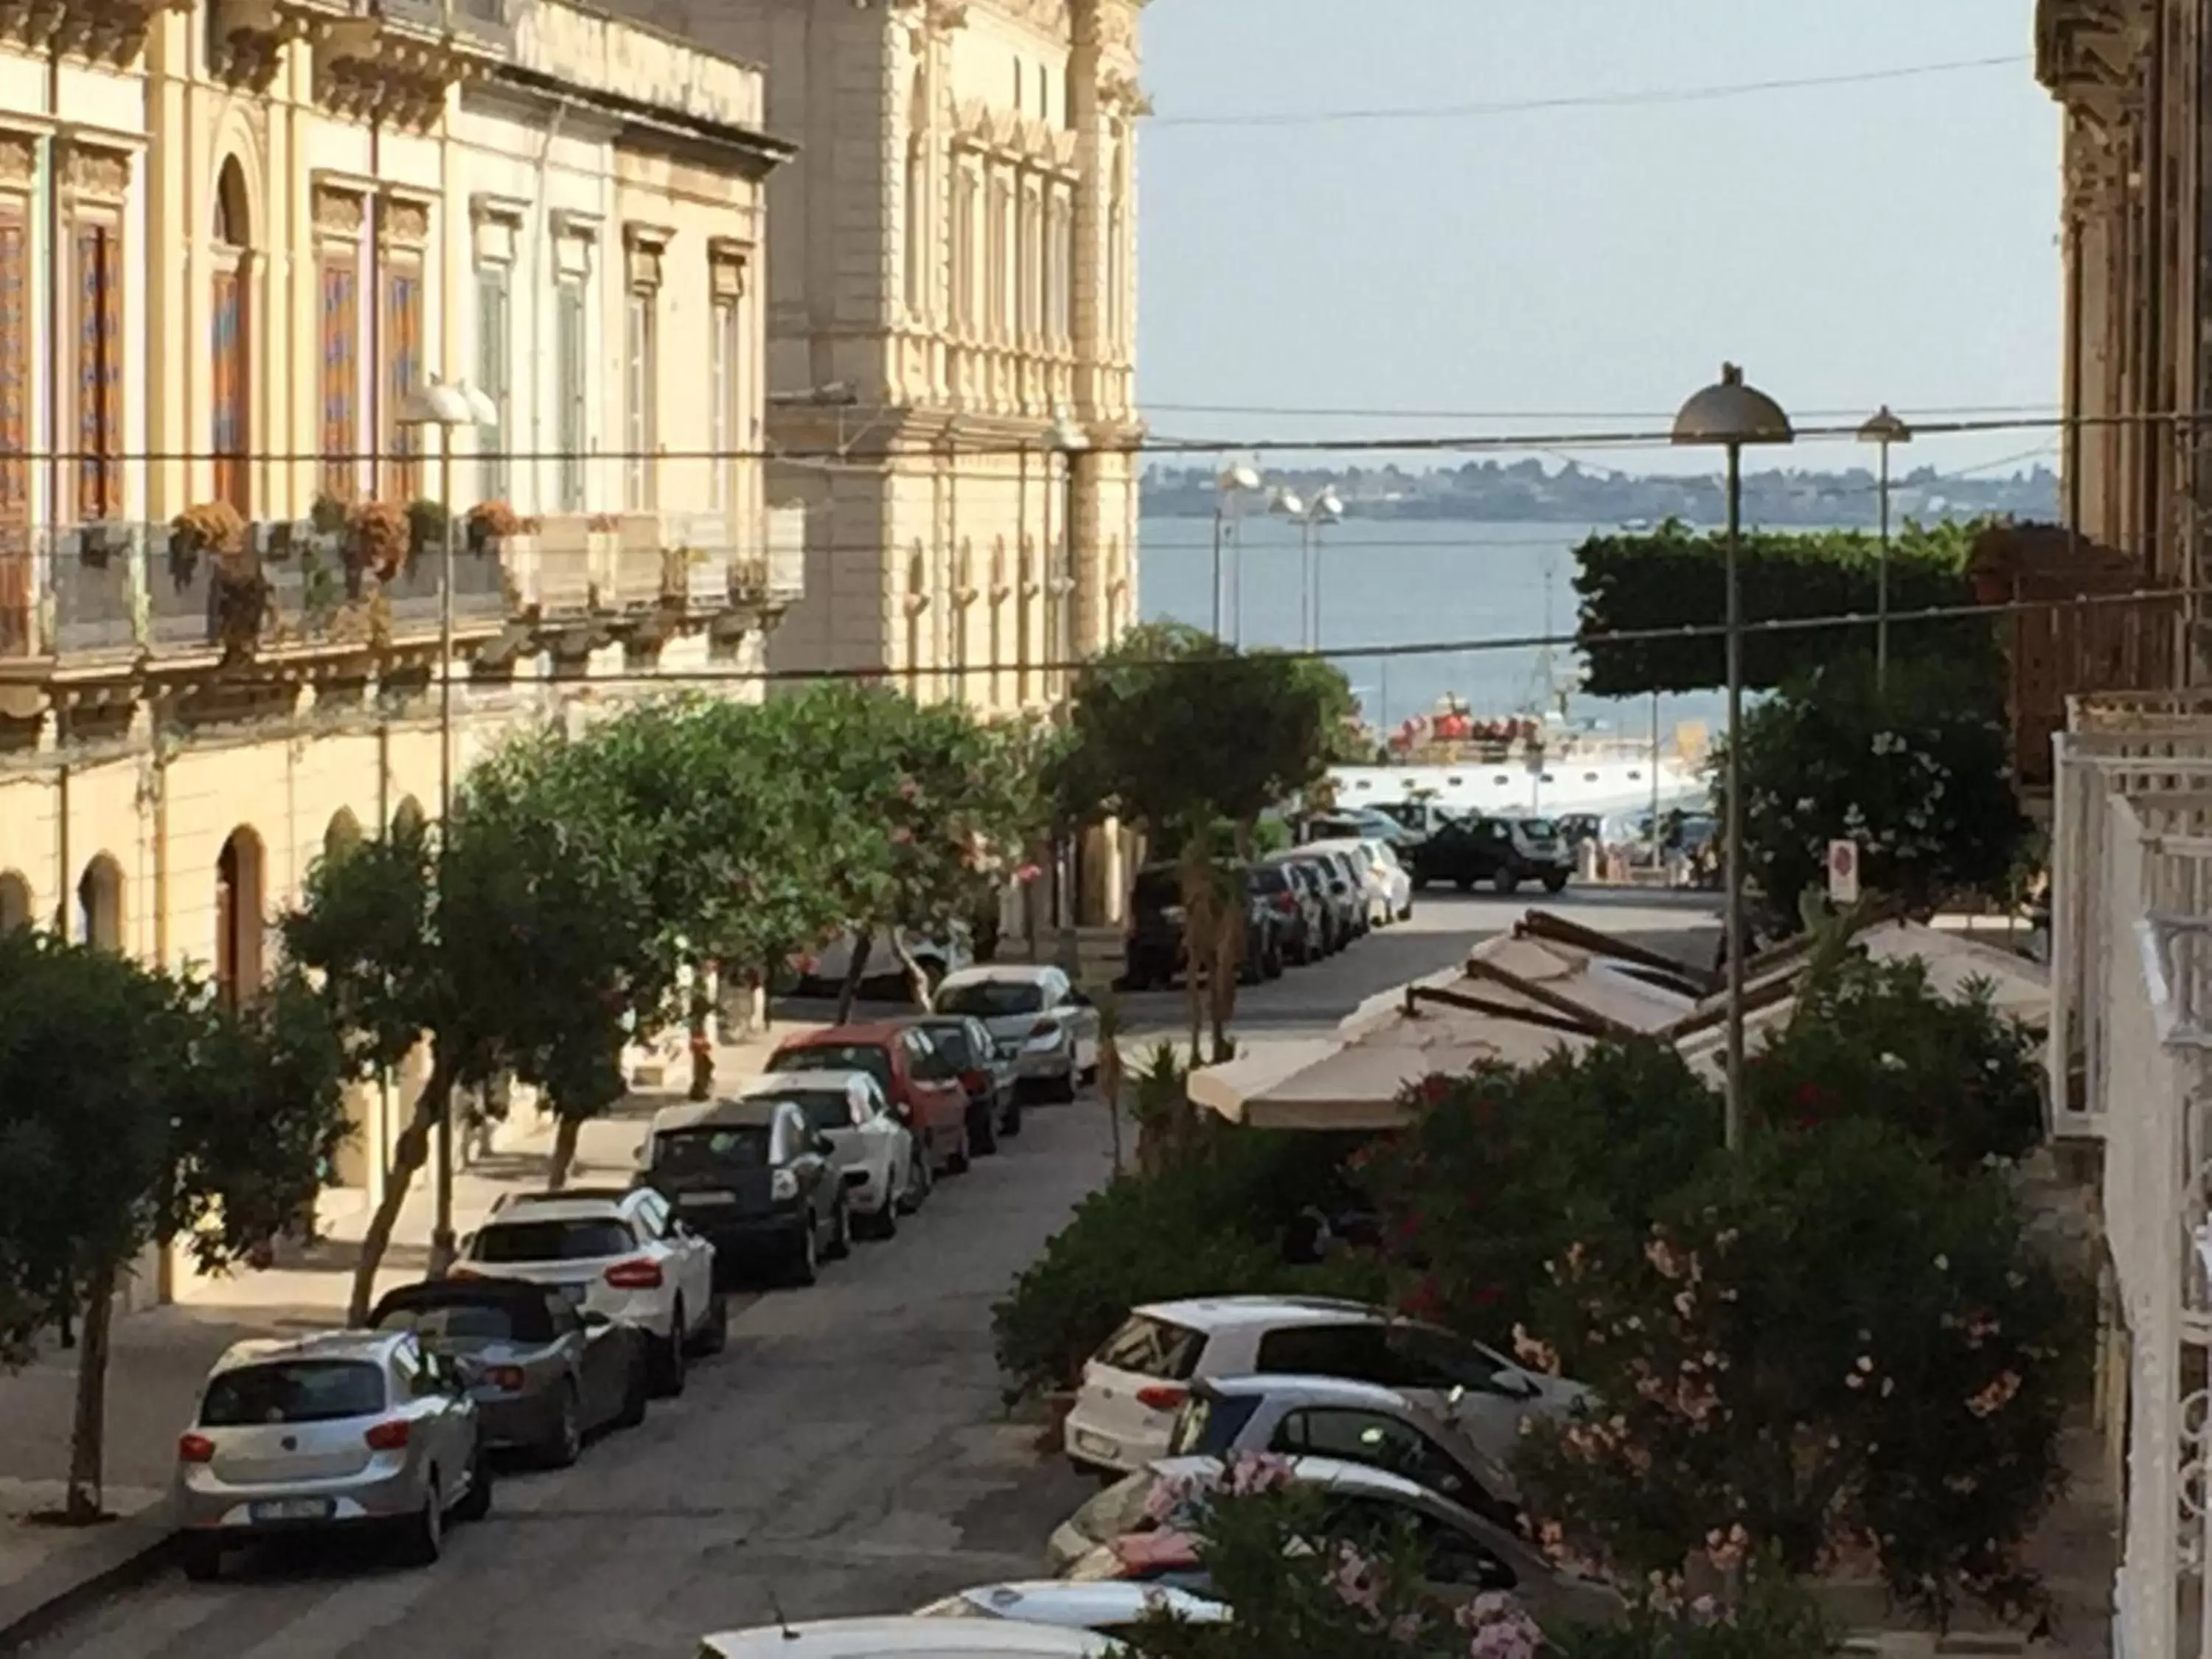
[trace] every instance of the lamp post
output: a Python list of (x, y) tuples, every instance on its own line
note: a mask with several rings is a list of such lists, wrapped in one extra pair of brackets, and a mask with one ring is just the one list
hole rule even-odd
[(1320, 649), (1319, 531), (1324, 526), (1340, 521), (1344, 514), (1343, 502), (1333, 485), (1324, 485), (1310, 502), (1288, 489), (1278, 490), (1271, 501), (1271, 511), (1296, 522), (1300, 527), (1302, 602), (1301, 643), (1308, 650)]
[(1740, 367), (1724, 363), (1720, 380), (1694, 394), (1680, 409), (1673, 425), (1672, 441), (1680, 446), (1723, 447), (1726, 451), (1725, 634), (1729, 745), (1725, 767), (1725, 946), (1727, 956), (1726, 1144), (1731, 1151), (1740, 1148), (1743, 1139), (1744, 964), (1741, 763), (1742, 651), (1740, 576), (1741, 449), (1747, 445), (1789, 444), (1795, 438), (1788, 416), (1774, 400), (1745, 383)]
[[(1059, 613), (1060, 635), (1051, 645), (1060, 661), (1059, 675), (1064, 696), (1070, 684), (1071, 666), (1082, 651), (1085, 611), (1082, 576), (1078, 565), (1076, 458), (1091, 448), (1089, 435), (1061, 409), (1047, 435), (1049, 452), (1061, 458), (1063, 474), (1063, 571), (1055, 581), (1065, 584)], [(1080, 974), (1080, 946), (1076, 913), (1074, 842), (1063, 838), (1057, 860), (1059, 927), (1057, 945), (1059, 964), (1072, 980)]]
[[(454, 542), (451, 471), (453, 435), (458, 428), (490, 425), (498, 416), (490, 398), (465, 382), (447, 383), (433, 377), (404, 398), (396, 417), (399, 426), (437, 429), (440, 434), (440, 505), (443, 526), (441, 542), (440, 666), (440, 856), (441, 864), (451, 826), (453, 806), (453, 693)], [(457, 1253), (453, 1223), (453, 1118), (451, 1091), (440, 1102), (435, 1152), (434, 1216), (429, 1266), (431, 1277), (441, 1277), (449, 1270)]]
[(1217, 478), (1217, 507), (1214, 517), (1212, 553), (1212, 631), (1218, 641), (1222, 637), (1224, 614), (1223, 557), (1225, 526), (1234, 520), (1244, 494), (1258, 492), (1262, 483), (1255, 469), (1240, 463), (1223, 469)]
[(1877, 591), (1876, 678), (1878, 692), (1886, 689), (1888, 653), (1889, 570), (1891, 547), (1890, 507), (1892, 445), (1911, 442), (1911, 428), (1885, 404), (1858, 429), (1858, 441), (1879, 446), (1879, 516), (1881, 544), (1878, 562)]

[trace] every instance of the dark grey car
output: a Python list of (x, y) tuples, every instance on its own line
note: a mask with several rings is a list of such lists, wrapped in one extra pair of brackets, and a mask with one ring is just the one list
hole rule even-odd
[(957, 1074), (969, 1097), (969, 1137), (972, 1152), (980, 1156), (996, 1152), (999, 1135), (1018, 1136), (1022, 1125), (1017, 1073), (1019, 1039), (1002, 1045), (982, 1019), (971, 1014), (945, 1013), (921, 1016), (905, 1023), (927, 1033), (936, 1051)]
[(866, 1181), (864, 1170), (841, 1170), (830, 1138), (813, 1127), (802, 1107), (787, 1099), (759, 1097), (720, 1100), (665, 1109), (654, 1120), (641, 1179), (668, 1198), (687, 1225), (714, 1244), (718, 1279), (739, 1261), (765, 1259), (781, 1264), (788, 1279), (801, 1285), (814, 1283), (820, 1261), (849, 1254), (852, 1233), (846, 1186)]
[(579, 1310), (544, 1285), (495, 1278), (458, 1278), (418, 1284), (392, 1291), (376, 1304), (370, 1322), (379, 1331), (411, 1330), (424, 1350), (454, 1361), (477, 1405), (486, 1445), (520, 1449), (552, 1468), (576, 1462), (586, 1436), (603, 1426), (632, 1426), (644, 1420), (650, 1386), (646, 1342), (639, 1328)]

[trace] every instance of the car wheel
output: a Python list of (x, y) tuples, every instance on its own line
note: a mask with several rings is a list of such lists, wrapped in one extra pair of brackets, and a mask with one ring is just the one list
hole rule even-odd
[(841, 1196), (836, 1203), (834, 1213), (832, 1239), (824, 1255), (829, 1260), (842, 1260), (850, 1256), (852, 1247), (852, 1219), (849, 1204)]
[(966, 1127), (963, 1121), (956, 1147), (948, 1157), (946, 1164), (946, 1173), (956, 1176), (968, 1173), (971, 1164), (971, 1147)]
[(1010, 1099), (1006, 1106), (1000, 1121), (999, 1132), (1002, 1138), (1014, 1138), (1020, 1134), (1023, 1122), (1021, 1109), (1018, 1099)]
[(673, 1310), (669, 1336), (655, 1339), (656, 1392), (666, 1398), (678, 1397), (684, 1392), (687, 1382), (686, 1370), (687, 1325), (683, 1305), (679, 1298)]
[(854, 1228), (856, 1235), (878, 1240), (887, 1240), (895, 1237), (898, 1230), (898, 1212), (901, 1204), (891, 1197), (887, 1178), (885, 1200), (876, 1211), (855, 1220)]
[[(487, 1517), (492, 1509), (495, 1480), (489, 1459), (480, 1443), (472, 1460), (468, 1492), (454, 1510), (455, 1518), (465, 1522), (477, 1522)], [(578, 1449), (580, 1454), (580, 1431), (578, 1438)]]
[(911, 1155), (908, 1179), (900, 1201), (908, 1214), (917, 1213), (933, 1188), (933, 1174), (928, 1157), (917, 1142)]
[(696, 1342), (696, 1352), (702, 1355), (714, 1355), (721, 1353), (727, 1346), (727, 1304), (724, 1296), (719, 1291), (710, 1296), (707, 1316)]
[(1454, 885), (1458, 891), (1464, 894), (1472, 891), (1477, 884), (1474, 877), (1461, 877), (1455, 881)]
[(1499, 870), (1493, 878), (1492, 884), (1496, 891), (1502, 896), (1509, 896), (1516, 890), (1520, 882), (1517, 874), (1510, 870)]
[(790, 1273), (791, 1283), (798, 1286), (811, 1286), (818, 1280), (819, 1251), (818, 1231), (810, 1213), (802, 1224), (795, 1246), (794, 1257)]
[(572, 1466), (581, 1455), (583, 1438), (581, 1408), (575, 1385), (571, 1381), (562, 1385), (557, 1419), (540, 1449), (539, 1461), (547, 1468), (562, 1468)]
[(1271, 945), (1262, 957), (1262, 974), (1267, 980), (1273, 981), (1282, 977), (1285, 969), (1285, 952), (1279, 945)]
[(435, 1564), (442, 1554), (444, 1517), (441, 1494), (434, 1472), (431, 1476), (423, 1504), (419, 1513), (403, 1525), (402, 1555), (409, 1565), (427, 1566)]
[(223, 1551), (218, 1540), (213, 1536), (188, 1534), (179, 1540), (179, 1564), (185, 1577), (194, 1583), (214, 1583), (221, 1577)]
[(989, 1108), (987, 1104), (969, 1110), (969, 1139), (976, 1156), (994, 1156), (998, 1151), (996, 1127)]
[(1048, 1098), (1060, 1103), (1072, 1103), (1077, 1097), (1078, 1088), (1077, 1073), (1072, 1059), (1068, 1070), (1048, 1085)]
[(1547, 876), (1543, 881), (1543, 885), (1547, 893), (1557, 894), (1563, 891), (1568, 884), (1569, 877), (1565, 872)]
[(633, 1349), (634, 1357), (627, 1376), (622, 1409), (614, 1419), (615, 1426), (626, 1429), (637, 1427), (644, 1423), (647, 1413), (651, 1385), (647, 1363), (642, 1355)]

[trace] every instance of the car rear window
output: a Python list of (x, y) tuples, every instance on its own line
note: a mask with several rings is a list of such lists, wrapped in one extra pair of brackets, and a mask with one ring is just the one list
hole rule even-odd
[(1170, 1437), (1168, 1456), (1224, 1456), (1261, 1405), (1261, 1397), (1254, 1395), (1222, 1396), (1202, 1393), (1194, 1395), (1183, 1407)]
[(805, 1114), (811, 1128), (821, 1133), (852, 1128), (854, 1125), (852, 1104), (848, 1093), (841, 1090), (794, 1091), (780, 1097), (799, 1106)]
[(653, 1174), (669, 1176), (706, 1175), (726, 1170), (759, 1170), (769, 1166), (773, 1133), (767, 1125), (756, 1126), (706, 1127), (664, 1132), (654, 1136), (652, 1167)]
[(1071, 1522), (1081, 1536), (1102, 1542), (1145, 1528), (1152, 1521), (1147, 1506), (1158, 1477), (1144, 1469), (1110, 1484), (1079, 1507)]
[(485, 1263), (518, 1263), (594, 1259), (624, 1255), (636, 1248), (636, 1239), (628, 1224), (611, 1218), (522, 1221), (489, 1225), (479, 1232), (472, 1257)]
[(1285, 891), (1290, 888), (1291, 878), (1281, 867), (1273, 865), (1258, 866), (1252, 871), (1250, 878), (1251, 886), (1260, 892), (1272, 894)]
[(252, 1365), (225, 1372), (210, 1381), (202, 1404), (201, 1423), (212, 1427), (327, 1421), (378, 1414), (386, 1408), (386, 1381), (380, 1366), (362, 1361), (302, 1361)]
[(940, 1012), (974, 1016), (988, 1019), (1036, 1012), (1043, 1008), (1043, 989), (1034, 982), (1014, 981), (989, 981), (952, 985), (943, 988), (935, 1003)]
[(875, 1044), (822, 1044), (792, 1048), (778, 1053), (769, 1061), (768, 1070), (777, 1073), (828, 1070), (854, 1071), (868, 1074), (888, 1093), (896, 1086), (892, 1065), (887, 1048)]
[(376, 1321), (376, 1328), (386, 1330), (411, 1330), (425, 1339), (532, 1343), (550, 1342), (555, 1338), (550, 1311), (541, 1304), (531, 1304), (515, 1297), (495, 1302), (459, 1300), (434, 1304), (401, 1305), (386, 1310)]
[(1559, 826), (1550, 820), (1538, 817), (1522, 819), (1520, 826), (1525, 835), (1533, 840), (1545, 840), (1555, 838), (1559, 832)]
[(1153, 1316), (1139, 1315), (1131, 1316), (1100, 1349), (1095, 1358), (1103, 1365), (1173, 1382), (1187, 1381), (1194, 1375), (1206, 1341), (1206, 1334)]
[(932, 1046), (945, 1062), (955, 1070), (965, 1070), (975, 1062), (965, 1024), (933, 1024), (925, 1028)]

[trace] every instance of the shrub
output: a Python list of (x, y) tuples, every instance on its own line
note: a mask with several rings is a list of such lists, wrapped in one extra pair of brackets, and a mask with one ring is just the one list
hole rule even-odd
[(1875, 1117), (1926, 1142), (1948, 1170), (1967, 1171), (1990, 1159), (2016, 1160), (2042, 1142), (2042, 1085), (2031, 1033), (1993, 1006), (1987, 987), (1975, 987), (1956, 1000), (1938, 994), (1920, 961), (1875, 962), (1855, 951), (1802, 989), (1793, 1018), (1747, 1066), (1747, 1099), (1753, 1121), (1784, 1127), (1838, 1118)]
[(1303, 1208), (1328, 1200), (1342, 1148), (1334, 1137), (1225, 1128), (1194, 1158), (1148, 1176), (1124, 1175), (1086, 1199), (994, 1310), (994, 1345), (1011, 1392), (1072, 1387), (1089, 1357), (1139, 1303), (1200, 1295), (1299, 1291), (1377, 1298), (1385, 1289), (1385, 1275), (1372, 1257), (1348, 1252), (1316, 1267), (1286, 1261), (1284, 1237)]
[(1561, 1659), (1826, 1659), (1836, 1650), (1836, 1640), (1812, 1592), (1782, 1573), (1767, 1573), (1753, 1578), (1726, 1603), (1705, 1596), (1686, 1601), (1672, 1595), (1656, 1596), (1633, 1607), (1626, 1619), (1617, 1624), (1548, 1630), (1547, 1634)]
[(1387, 1249), (1399, 1267), (1405, 1310), (1491, 1336), (1534, 1317), (1530, 1293), (1544, 1281), (1546, 1264), (1576, 1238), (1639, 1234), (1658, 1206), (1723, 1139), (1720, 1103), (1667, 1045), (1642, 1041), (1599, 1046), (1577, 1057), (1563, 1052), (1528, 1070), (1490, 1064), (1462, 1077), (1431, 1076), (1411, 1091), (1420, 1115), (1406, 1136), (1359, 1160), (1358, 1179), (1382, 1209)]
[(1923, 1143), (1870, 1121), (1844, 1121), (1759, 1135), (1741, 1155), (1715, 1159), (1638, 1241), (1578, 1243), (1562, 1254), (1537, 1316), (1555, 1352), (1532, 1352), (1593, 1387), (1596, 1401), (1531, 1430), (1518, 1462), (1549, 1542), (1623, 1573), (1673, 1575), (1697, 1559), (1725, 1571), (1747, 1553), (1771, 1549), (1784, 1569), (1801, 1574), (1856, 1561), (1876, 1566), (1895, 1595), (1947, 1618), (1960, 1589), (2001, 1608), (2031, 1605), (2038, 1590), (2016, 1548), (2057, 1489), (2059, 1420), (2077, 1382), (2084, 1332), (2073, 1289), (2028, 1245), (2008, 1188), (1997, 1176), (1954, 1176), (1926, 1156)]
[[(2014, 795), (2000, 683), (1977, 664), (1893, 663), (1887, 690), (1877, 691), (1872, 668), (1855, 659), (1834, 663), (1747, 710), (1741, 734), (1746, 872), (1774, 908), (1789, 912), (1802, 893), (1825, 885), (1828, 842), (1841, 838), (1859, 843), (1862, 881), (1869, 891), (1894, 896), (1913, 914), (1928, 914), (1949, 892), (2002, 890), (2013, 873), (2029, 830)], [(1717, 757), (1717, 793), (1725, 794), (1724, 757)]]

